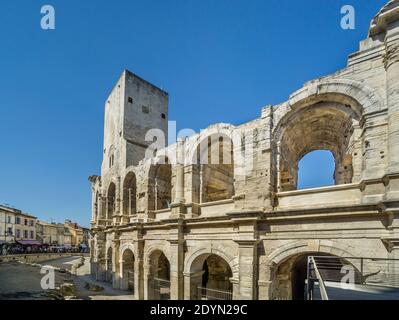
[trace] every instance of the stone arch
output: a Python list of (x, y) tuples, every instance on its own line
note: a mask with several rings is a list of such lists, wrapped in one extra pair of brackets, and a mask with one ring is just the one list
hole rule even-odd
[(137, 178), (135, 172), (131, 170), (129, 170), (126, 174), (124, 179), (123, 182), (122, 189), (123, 216), (132, 216), (136, 214), (137, 212)]
[(120, 281), (121, 285), (121, 289), (124, 290), (134, 291), (135, 285), (134, 287), (135, 271), (135, 259), (134, 250), (133, 246), (128, 244), (121, 248), (120, 253), (121, 260), (120, 261), (120, 271), (121, 277)]
[(153, 253), (157, 251), (161, 251), (166, 257), (169, 261), (170, 260), (170, 256), (168, 254), (168, 250), (166, 245), (160, 244), (153, 244), (149, 246), (144, 250), (144, 263), (147, 267), (150, 263), (150, 258)]
[(286, 106), (286, 110), (282, 113), (282, 117), (287, 113), (298, 108), (305, 107), (314, 103), (327, 100), (351, 105), (351, 107), (355, 108), (357, 113), (360, 115), (382, 111), (386, 109), (386, 104), (382, 94), (376, 89), (371, 88), (358, 81), (340, 78), (340, 79), (321, 80), (309, 83), (302, 88), (291, 95)]
[[(271, 280), (272, 282), (269, 293), (269, 299), (291, 299), (297, 295), (295, 285), (295, 273), (297, 273), (297, 264), (302, 263), (307, 256), (312, 255), (328, 256), (335, 257), (342, 260), (343, 259), (357, 256), (346, 247), (335, 242), (317, 242), (295, 241), (278, 248), (266, 257), (263, 262), (264, 266), (260, 266), (260, 270), (267, 270), (268, 274), (266, 281)], [(350, 262), (346, 261), (353, 265), (355, 269), (360, 270), (360, 264), (355, 260), (350, 260)], [(302, 266), (299, 268), (307, 268)], [(301, 273), (305, 272), (303, 269)], [(264, 275), (259, 276), (264, 277)]]
[(112, 283), (113, 281), (113, 264), (114, 266), (113, 259), (113, 249), (112, 245), (106, 248), (105, 262), (106, 270), (106, 281)]
[(189, 139), (187, 145), (186, 143), (185, 165), (197, 164), (197, 156), (196, 154), (199, 146), (207, 139), (212, 136), (225, 136), (229, 137), (233, 142), (233, 136), (234, 126), (230, 124), (218, 124), (209, 127), (203, 130), (198, 134), (190, 138)]
[(185, 262), (185, 267), (186, 285), (189, 286), (189, 297), (191, 300), (206, 299), (231, 300), (233, 293), (233, 286), (232, 279), (238, 279), (238, 261), (235, 261), (237, 257), (232, 257), (220, 250), (210, 250), (207, 248), (201, 248), (190, 255)]
[(345, 247), (334, 241), (321, 242), (295, 241), (282, 246), (274, 251), (268, 255), (267, 260), (267, 264), (272, 265), (278, 265), (291, 256), (301, 253), (313, 252), (328, 253), (338, 256), (352, 257), (359, 256), (357, 252), (350, 251)]
[(108, 150), (108, 154), (107, 152), (108, 158), (108, 168), (112, 168), (114, 164), (115, 160), (116, 147), (115, 149), (114, 145), (111, 145)]
[(186, 158), (186, 165), (193, 165), (193, 194), (194, 202), (203, 202), (201, 203), (230, 199), (234, 196), (235, 192), (234, 179), (234, 162), (235, 158), (234, 154), (235, 150), (234, 146), (235, 140), (233, 134), (233, 128), (228, 125), (213, 126), (203, 131), (188, 143)]
[(273, 110), (274, 127), (272, 131), (274, 155), (275, 160), (273, 162), (274, 170), (277, 174), (275, 183), (277, 191), (285, 191), (296, 190), (297, 184), (298, 162), (305, 154), (317, 150), (327, 150), (333, 152), (336, 164), (334, 176), (336, 184), (343, 184), (360, 181), (364, 164), (362, 160), (362, 133), (363, 117), (368, 114), (382, 111), (386, 109), (385, 102), (378, 91), (370, 88), (357, 81), (345, 79), (334, 79), (312, 82), (292, 95), (288, 101)]
[(116, 207), (116, 192), (117, 184), (113, 181), (111, 181), (108, 186), (106, 196), (106, 214), (107, 224), (109, 224), (112, 222), (112, 218), (115, 213)]
[(170, 300), (170, 259), (166, 256), (165, 251), (158, 247), (154, 246), (147, 250), (145, 254), (145, 260), (146, 264), (145, 266), (147, 274), (146, 273), (147, 281), (147, 295), (148, 299), (163, 300)]
[(172, 187), (173, 189), (172, 180), (172, 165), (169, 160), (168, 156), (160, 156), (150, 166), (148, 172), (148, 209), (154, 211), (169, 208), (172, 201)]
[(185, 259), (184, 268), (184, 273), (190, 273), (192, 269), (193, 263), (197, 258), (201, 256), (214, 254), (219, 256), (226, 261), (229, 265), (232, 271), (232, 277), (238, 279), (239, 271), (239, 264), (238, 257), (236, 256), (230, 255), (226, 253), (226, 252), (216, 248), (212, 248), (202, 247), (204, 248), (200, 248), (195, 251)]

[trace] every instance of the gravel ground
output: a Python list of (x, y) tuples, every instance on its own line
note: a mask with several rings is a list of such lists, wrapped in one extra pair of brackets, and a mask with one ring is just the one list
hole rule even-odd
[[(58, 287), (65, 283), (73, 283), (75, 286), (75, 293), (76, 299), (95, 300), (133, 300), (134, 298), (130, 292), (113, 289), (110, 284), (96, 281), (90, 276), (90, 267), (89, 258), (84, 258), (84, 264), (76, 270), (76, 276), (62, 270), (71, 271), (73, 265), (77, 264), (81, 261), (81, 257), (66, 257), (54, 260), (39, 263), (42, 265), (52, 266), (61, 270), (55, 272), (55, 286)], [(8, 299), (29, 300), (35, 299), (46, 300), (62, 299), (58, 291), (48, 290), (43, 290), (40, 284), (41, 280), (44, 275), (40, 274), (40, 266), (35, 266), (13, 262), (14, 263), (0, 263), (0, 300)], [(100, 291), (89, 291), (86, 287), (87, 283), (100, 286), (104, 289)]]

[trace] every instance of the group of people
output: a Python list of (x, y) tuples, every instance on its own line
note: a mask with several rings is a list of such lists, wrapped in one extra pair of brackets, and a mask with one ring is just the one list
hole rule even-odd
[(59, 246), (26, 246), (14, 244), (4, 244), (0, 246), (0, 255), (26, 254), (47, 253), (88, 253), (89, 251), (88, 247), (84, 246), (73, 247)]

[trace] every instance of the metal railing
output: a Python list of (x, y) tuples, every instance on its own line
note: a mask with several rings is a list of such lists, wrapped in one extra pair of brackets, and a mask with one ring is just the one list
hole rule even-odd
[[(309, 300), (315, 299), (315, 293), (320, 295), (321, 299), (325, 300), (332, 299), (332, 295), (348, 298), (349, 295), (348, 290), (352, 290), (353, 297), (360, 296), (366, 297), (367, 293), (372, 294), (376, 297), (385, 295), (389, 298), (399, 299), (399, 259), (352, 257), (318, 256), (309, 256), (307, 267), (306, 296)], [(363, 294), (358, 293), (363, 291)]]
[(129, 290), (134, 292), (134, 271), (129, 271), (127, 272), (128, 278), (128, 288)]
[(308, 259), (307, 278), (308, 278), (306, 283), (307, 289), (307, 300), (311, 300), (313, 299), (314, 289), (314, 284), (316, 280), (319, 283), (320, 293), (322, 300), (329, 300), (327, 292), (323, 278), (318, 268), (318, 266), (313, 256), (309, 256)]
[(198, 295), (198, 299), (201, 300), (232, 300), (232, 291), (230, 290), (221, 290), (211, 289), (199, 286), (197, 289)]
[(150, 287), (152, 291), (152, 295), (154, 300), (170, 300), (170, 281), (168, 280), (157, 278), (153, 278), (150, 283)]

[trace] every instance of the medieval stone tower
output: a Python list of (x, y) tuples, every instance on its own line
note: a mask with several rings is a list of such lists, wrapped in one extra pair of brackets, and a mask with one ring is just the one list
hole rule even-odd
[(102, 167), (102, 176), (108, 175), (107, 174), (129, 166), (136, 165), (144, 158), (146, 150), (151, 143), (145, 139), (146, 133), (151, 129), (156, 128), (163, 131), (167, 140), (168, 122), (168, 94), (155, 86), (144, 80), (125, 69), (106, 102), (105, 107), (104, 146), (104, 153)]

